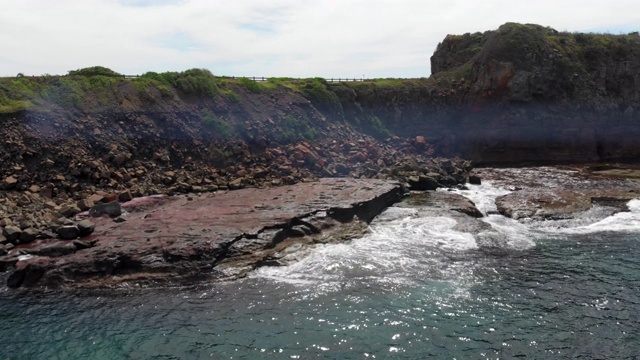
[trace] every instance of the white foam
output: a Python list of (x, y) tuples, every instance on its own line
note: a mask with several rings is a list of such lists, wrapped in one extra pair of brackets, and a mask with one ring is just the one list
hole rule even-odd
[(492, 212), (497, 212), (497, 208), (495, 204), (495, 199), (499, 196), (505, 195), (511, 193), (511, 191), (496, 187), (490, 182), (486, 181), (479, 185), (468, 185), (469, 190), (455, 190), (455, 192), (464, 196), (473, 201), (477, 208), (485, 215)]
[(409, 282), (422, 277), (449, 280), (458, 280), (460, 273), (469, 270), (450, 266), (446, 254), (455, 253), (477, 248), (474, 235), (454, 230), (457, 221), (446, 217), (418, 217), (418, 210), (392, 207), (384, 212), (370, 227), (370, 235), (345, 243), (319, 245), (308, 256), (286, 267), (264, 267), (257, 270), (254, 275), (296, 284), (307, 284), (315, 282), (327, 288), (343, 287), (350, 281), (371, 281), (383, 284), (399, 284)]
[(474, 283), (474, 268), (478, 259), (473, 257), (473, 250), (480, 248), (496, 248), (519, 251), (533, 248), (537, 238), (554, 236), (565, 237), (569, 234), (608, 231), (640, 231), (640, 200), (633, 200), (628, 203), (630, 211), (609, 216), (612, 208), (596, 207), (575, 219), (554, 221), (518, 221), (496, 214), (495, 197), (511, 192), (495, 187), (489, 181), (480, 185), (472, 185), (469, 190), (455, 191), (471, 199), (485, 216), (480, 220), (489, 225), (476, 234), (460, 231), (454, 218), (445, 216), (423, 216), (419, 209), (392, 207), (386, 210), (371, 223), (369, 235), (346, 243), (318, 245), (299, 261), (283, 267), (262, 267), (251, 276), (273, 279), (312, 288), (319, 292), (335, 290), (359, 283), (373, 283), (392, 287), (425, 279), (444, 282), (464, 290), (463, 284)]
[[(546, 236), (595, 233), (602, 232), (640, 232), (640, 199), (633, 199), (626, 204), (630, 212), (621, 212), (611, 215), (613, 209), (596, 205), (589, 210), (567, 220), (527, 221), (517, 221), (498, 215), (488, 215), (483, 220), (491, 225), (494, 230), (507, 237), (510, 241), (505, 241), (505, 245), (517, 249), (525, 249), (534, 245), (535, 238)], [(457, 190), (456, 192), (472, 200), (484, 215), (497, 211), (495, 204), (496, 197), (510, 193), (510, 191), (494, 187), (490, 182), (483, 182), (483, 185), (470, 185), (470, 190)]]
[(556, 229), (548, 229), (549, 232), (563, 234), (585, 234), (605, 232), (640, 232), (640, 199), (633, 199), (626, 204), (630, 211), (626, 212), (620, 212), (588, 224), (572, 227), (568, 227)]
[(523, 250), (531, 248), (535, 246), (534, 239), (536, 235), (528, 226), (517, 221), (497, 214), (497, 208), (495, 202), (496, 197), (511, 193), (511, 191), (496, 187), (490, 182), (485, 181), (480, 185), (468, 185), (470, 190), (455, 190), (455, 192), (470, 199), (485, 216), (481, 220), (491, 226), (490, 230), (482, 231), (476, 235), (477, 241), (480, 246), (496, 247), (515, 250)]

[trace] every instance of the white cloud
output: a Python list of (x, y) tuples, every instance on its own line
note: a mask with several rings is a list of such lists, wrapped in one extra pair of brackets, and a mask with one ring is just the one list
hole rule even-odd
[(0, 76), (10, 76), (20, 72), (27, 74), (64, 74), (69, 70), (96, 65), (106, 66), (120, 72), (131, 74), (152, 71), (183, 70), (194, 67), (209, 68), (214, 74), (243, 76), (344, 77), (411, 77), (428, 76), (430, 69), (429, 57), (446, 34), (456, 34), (494, 29), (508, 21), (534, 23), (570, 31), (633, 31), (640, 22), (640, 4), (636, 1), (557, 1), (543, 0), (526, 2), (501, 0), (473, 1), (459, 0), (437, 1), (397, 0), (322, 0), (237, 0), (231, 1), (179, 0), (56, 0), (0, 0), (0, 42), (3, 46), (0, 62)]

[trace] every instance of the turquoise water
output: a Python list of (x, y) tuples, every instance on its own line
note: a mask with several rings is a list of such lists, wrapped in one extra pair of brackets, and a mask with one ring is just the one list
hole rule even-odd
[[(263, 268), (248, 278), (231, 283), (202, 285), (188, 289), (151, 290), (110, 293), (20, 296), (7, 291), (0, 293), (0, 359), (296, 359), (319, 358), (333, 359), (516, 358), (636, 358), (640, 352), (640, 230), (633, 225), (640, 217), (636, 212), (585, 219), (576, 222), (526, 226), (493, 216), (486, 219), (496, 230), (490, 235), (459, 232), (451, 218), (425, 215), (412, 209), (391, 209), (372, 225), (372, 234), (349, 243), (318, 247), (301, 261), (285, 268)], [(477, 244), (489, 235), (508, 241), (490, 249)]]

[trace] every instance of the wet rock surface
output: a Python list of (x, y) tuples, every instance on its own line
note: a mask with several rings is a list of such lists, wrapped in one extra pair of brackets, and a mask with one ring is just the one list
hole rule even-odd
[(510, 168), (502, 169), (494, 168), (478, 169), (474, 171), (495, 185), (511, 191), (511, 193), (496, 198), (496, 206), (502, 215), (516, 219), (532, 219), (536, 220), (555, 219), (570, 219), (592, 208), (594, 204), (611, 207), (613, 212), (628, 211), (626, 203), (633, 199), (640, 198), (640, 183), (637, 179), (640, 175), (640, 166), (633, 164), (599, 164), (595, 165), (579, 165), (555, 167)]
[(405, 206), (426, 207), (434, 211), (448, 212), (452, 211), (464, 214), (476, 218), (480, 218), (484, 216), (471, 200), (459, 194), (445, 191), (435, 191), (431, 192), (414, 193), (404, 202)]
[[(19, 245), (0, 258), (0, 266), (11, 271), (6, 284), (11, 287), (104, 287), (126, 283), (142, 285), (216, 278), (236, 278), (257, 266), (282, 264), (295, 249), (299, 250), (314, 243), (343, 240), (361, 235), (371, 219), (383, 210), (403, 197), (404, 189), (400, 183), (388, 180), (323, 178), (316, 181), (266, 189), (251, 189), (178, 197), (159, 196), (135, 199), (122, 205), (124, 222), (116, 222), (106, 214), (92, 219), (96, 227), (90, 235), (75, 241), (63, 241), (56, 239), (43, 239)], [(87, 231), (92, 226), (84, 220), (77, 224), (65, 226), (59, 229), (74, 228), (74, 232)]]

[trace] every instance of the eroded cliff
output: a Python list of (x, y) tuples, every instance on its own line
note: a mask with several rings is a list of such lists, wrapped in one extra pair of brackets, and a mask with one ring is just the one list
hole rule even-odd
[(440, 43), (431, 59), (432, 75), (429, 79), (401, 82), (388, 86), (374, 83), (344, 84), (330, 86), (341, 96), (346, 118), (376, 116), (397, 134), (412, 136), (425, 135), (441, 154), (462, 156), (484, 164), (515, 164), (531, 162), (543, 163), (633, 159), (640, 155), (639, 139), (640, 73), (640, 36), (636, 33), (625, 35), (568, 33), (537, 25), (508, 23), (496, 30), (473, 34), (449, 35)]

